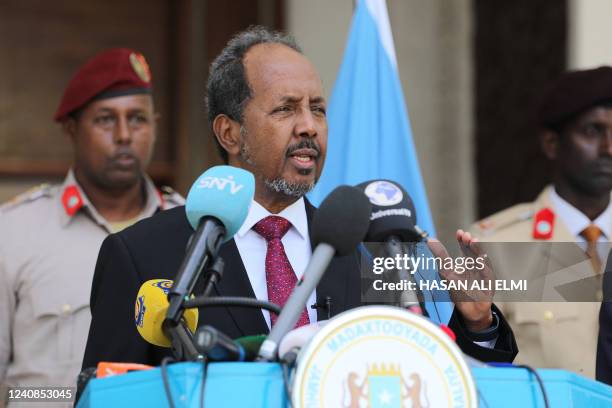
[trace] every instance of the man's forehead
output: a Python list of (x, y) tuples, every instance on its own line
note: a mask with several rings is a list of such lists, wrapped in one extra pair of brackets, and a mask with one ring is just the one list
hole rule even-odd
[(308, 86), (318, 93), (317, 97), (322, 96), (322, 83), (317, 71), (311, 62), (303, 55), (287, 46), (280, 44), (258, 44), (250, 49), (246, 54), (244, 60), (244, 64), (247, 78), (251, 88), (264, 87), (268, 90), (273, 86), (276, 88), (281, 88), (286, 87), (288, 92), (292, 83), (299, 82)]
[(597, 105), (590, 108), (579, 114), (577, 118), (576, 118), (578, 122), (594, 120), (604, 120), (608, 121), (612, 120), (612, 105), (606, 104), (601, 105)]

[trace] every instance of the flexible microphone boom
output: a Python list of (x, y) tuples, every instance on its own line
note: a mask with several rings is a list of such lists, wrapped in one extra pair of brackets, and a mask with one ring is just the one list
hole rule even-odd
[(371, 204), (361, 191), (353, 187), (347, 186), (340, 186), (333, 191), (323, 202), (315, 214), (313, 221), (312, 234), (312, 240), (316, 247), (300, 281), (293, 290), (265, 341), (259, 351), (259, 359), (269, 361), (276, 360), (279, 342), (296, 324), (309, 296), (315, 289), (321, 279), (333, 257), (336, 253), (341, 256), (351, 253), (363, 239), (368, 229)]
[[(393, 258), (397, 256), (402, 257), (407, 253), (413, 252), (405, 243), (421, 242), (427, 238), (427, 234), (418, 227), (416, 211), (414, 204), (407, 192), (398, 184), (392, 181), (380, 179), (363, 182), (356, 186), (366, 195), (372, 204), (372, 210), (368, 232), (365, 239), (368, 242), (383, 242), (386, 256)], [(406, 308), (421, 315), (426, 311), (419, 299), (417, 291), (406, 290), (402, 291), (397, 302), (398, 306)], [(396, 270), (398, 281), (403, 280), (414, 282), (414, 278), (412, 274), (401, 268)]]

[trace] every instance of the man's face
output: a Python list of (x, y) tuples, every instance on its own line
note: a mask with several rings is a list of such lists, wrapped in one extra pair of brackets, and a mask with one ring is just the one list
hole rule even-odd
[(326, 154), (327, 136), (326, 104), (323, 95), (321, 81), (313, 66), (304, 56), (286, 46), (275, 44), (260, 44), (250, 49), (245, 56), (244, 63), (247, 78), (252, 94), (243, 111), (243, 122), (240, 134), (240, 154), (238, 158), (241, 166), (255, 174), (258, 192), (288, 196), (300, 197), (312, 188), (320, 175)]
[(77, 119), (68, 119), (74, 123), (67, 124), (74, 146), (76, 171), (90, 182), (101, 188), (110, 189), (123, 189), (131, 187), (138, 183), (151, 159), (155, 138), (156, 117), (151, 95), (129, 95), (90, 102), (81, 112)]
[(594, 107), (579, 116), (564, 127), (559, 138), (559, 147), (557, 161), (557, 166), (563, 177), (577, 189), (588, 195), (595, 196), (609, 193), (612, 188), (612, 108), (606, 107)]

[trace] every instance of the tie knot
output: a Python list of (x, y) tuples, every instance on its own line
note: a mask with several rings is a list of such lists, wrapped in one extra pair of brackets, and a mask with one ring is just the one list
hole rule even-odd
[(263, 237), (266, 241), (270, 241), (274, 239), (281, 239), (286, 233), (290, 229), (291, 223), (287, 219), (277, 216), (272, 215), (264, 218), (254, 225), (253, 230)]
[(594, 243), (598, 240), (602, 233), (602, 232), (599, 227), (594, 224), (591, 224), (583, 230), (580, 234), (582, 236), (586, 239), (586, 241), (590, 243)]

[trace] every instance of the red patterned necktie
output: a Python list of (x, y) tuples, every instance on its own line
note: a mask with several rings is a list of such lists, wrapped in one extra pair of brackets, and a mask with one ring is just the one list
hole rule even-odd
[[(291, 223), (287, 220), (278, 216), (268, 216), (254, 225), (253, 230), (263, 237), (267, 242), (267, 249), (265, 261), (265, 270), (268, 296), (268, 300), (283, 307), (297, 282), (297, 278), (289, 261), (283, 246), (281, 239), (291, 227)], [(298, 327), (309, 324), (309, 320), (306, 308), (304, 308), (296, 325)], [(277, 316), (271, 312), (271, 326), (275, 324)]]

